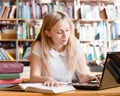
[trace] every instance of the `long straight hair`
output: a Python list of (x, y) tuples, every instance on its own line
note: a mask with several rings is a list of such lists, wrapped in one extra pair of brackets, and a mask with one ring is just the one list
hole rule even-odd
[[(43, 75), (51, 75), (51, 73), (49, 69), (49, 51), (53, 44), (53, 42), (51, 38), (52, 37), (50, 37), (45, 33), (45, 29), (46, 30), (50, 31), (53, 26), (60, 20), (65, 20), (63, 19), (67, 20), (70, 26), (71, 34), (70, 32), (70, 37), (69, 37), (67, 45), (65, 46), (67, 50), (68, 67), (70, 72), (73, 73), (74, 73), (74, 69), (75, 70), (77, 65), (79, 64), (80, 68), (78, 69), (77, 67), (77, 71), (78, 70), (82, 72), (83, 71), (82, 66), (85, 66), (82, 64), (81, 66), (80, 59), (80, 54), (78, 52), (77, 48), (77, 44), (76, 42), (77, 40), (75, 36), (74, 30), (74, 26), (72, 21), (71, 18), (69, 18), (67, 14), (62, 12), (55, 12), (51, 13), (48, 13), (50, 14), (46, 15), (43, 21), (43, 23), (41, 27), (40, 31), (35, 41), (33, 42), (32, 47), (34, 46), (35, 42), (39, 42), (41, 47), (42, 57), (41, 56), (42, 64), (42, 69), (43, 69), (42, 71)], [(85, 72), (85, 69), (84, 70)]]

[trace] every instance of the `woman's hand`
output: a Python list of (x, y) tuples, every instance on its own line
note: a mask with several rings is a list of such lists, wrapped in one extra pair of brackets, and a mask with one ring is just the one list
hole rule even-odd
[(57, 87), (61, 85), (63, 84), (61, 84), (52, 78), (48, 78), (48, 79), (45, 83), (44, 81), (44, 86), (47, 86), (51, 87), (56, 86)]
[(94, 80), (98, 82), (99, 83), (101, 79), (101, 77), (97, 75), (98, 76), (94, 75), (83, 75), (80, 79), (80, 83), (87, 83)]

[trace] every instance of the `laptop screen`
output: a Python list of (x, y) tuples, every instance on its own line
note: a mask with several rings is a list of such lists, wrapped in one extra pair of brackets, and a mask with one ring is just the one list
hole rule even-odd
[(119, 82), (120, 84), (120, 72), (119, 74), (120, 70), (120, 52), (107, 52), (106, 60), (105, 63), (102, 76), (101, 80), (100, 89), (108, 88), (118, 86), (120, 85)]

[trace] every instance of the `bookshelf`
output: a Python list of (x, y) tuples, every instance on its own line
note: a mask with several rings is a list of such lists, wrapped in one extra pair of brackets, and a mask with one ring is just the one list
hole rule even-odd
[[(100, 64), (100, 60), (104, 60), (106, 52), (110, 50), (114, 51), (118, 49), (120, 44), (118, 41), (119, 37), (119, 33), (120, 33), (118, 29), (120, 25), (119, 21), (120, 15), (120, 13), (118, 13), (120, 9), (120, 4), (115, 3), (115, 0), (14, 0), (0, 0), (1, 1), (0, 6), (0, 23), (1, 27), (0, 32), (0, 47), (6, 49), (14, 58), (13, 62), (22, 62), (26, 65), (29, 65), (29, 62), (28, 57), (23, 58), (26, 51), (26, 50), (29, 51), (29, 47), (36, 37), (39, 31), (42, 24), (42, 19), (43, 21), (44, 16), (50, 12), (59, 11), (63, 11), (67, 13), (71, 18), (73, 21), (75, 25), (75, 34), (84, 48), (86, 52), (86, 58), (89, 62), (94, 61)], [(5, 16), (3, 11), (2, 12), (5, 7), (5, 10), (7, 5), (7, 11)], [(11, 61), (12, 63), (12, 60), (0, 60), (0, 62)], [(112, 11), (115, 10), (115, 12), (109, 12), (110, 8)], [(110, 13), (114, 13), (114, 16), (110, 14)]]
[(90, 62), (96, 61), (94, 62), (98, 64), (104, 63), (103, 62), (105, 58), (107, 50), (108, 51), (119, 51), (119, 46), (120, 42), (119, 37), (119, 26), (120, 22), (119, 17), (120, 19), (119, 10), (120, 4), (118, 4), (117, 0), (80, 0), (79, 3), (80, 3), (79, 12), (79, 18), (75, 20), (76, 34), (81, 44), (83, 44), (83, 46), (86, 52), (86, 59)]

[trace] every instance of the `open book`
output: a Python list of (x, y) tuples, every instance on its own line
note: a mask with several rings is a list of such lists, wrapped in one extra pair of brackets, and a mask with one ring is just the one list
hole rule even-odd
[(20, 83), (22, 84), (18, 84), (8, 87), (4, 88), (0, 88), (0, 90), (6, 90), (17, 91), (21, 91), (34, 92), (49, 93), (56, 93), (54, 94), (59, 93), (75, 90), (75, 89), (73, 86), (69, 85), (64, 85), (57, 87), (51, 87), (45, 86), (41, 83)]

